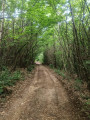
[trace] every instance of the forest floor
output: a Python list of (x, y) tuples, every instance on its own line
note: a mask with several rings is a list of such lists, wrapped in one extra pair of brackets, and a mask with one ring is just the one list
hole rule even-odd
[(25, 75), (25, 80), (23, 81), (19, 81), (15, 87), (13, 89), (14, 92), (12, 93), (5, 104), (0, 106), (0, 120), (87, 120), (87, 118), (83, 116), (83, 118), (77, 106), (75, 108), (75, 104), (71, 101), (70, 95), (69, 95), (67, 90), (64, 87), (62, 83), (57, 78), (49, 68), (42, 65), (37, 65), (35, 69), (31, 74), (28, 74), (26, 70), (22, 70)]

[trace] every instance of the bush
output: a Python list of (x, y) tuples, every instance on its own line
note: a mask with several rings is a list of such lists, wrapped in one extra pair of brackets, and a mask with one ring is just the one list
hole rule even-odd
[(52, 70), (54, 67), (54, 66), (55, 65), (51, 64), (49, 65)]
[(1, 70), (0, 77), (0, 93), (1, 95), (4, 91), (4, 88), (7, 86), (13, 86), (16, 82), (18, 80), (21, 78), (21, 74), (20, 71), (16, 71), (12, 73), (10, 73), (10, 72), (6, 67), (5, 70), (4, 68), (2, 72)]
[(27, 67), (27, 71), (30, 71), (31, 72), (34, 68), (36, 66), (32, 65)]

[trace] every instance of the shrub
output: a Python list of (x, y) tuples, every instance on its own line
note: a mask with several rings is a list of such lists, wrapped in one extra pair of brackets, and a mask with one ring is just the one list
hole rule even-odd
[(55, 65), (51, 64), (49, 65), (52, 70), (54, 67), (54, 66)]
[(34, 68), (36, 66), (32, 65), (27, 67), (27, 71), (30, 71), (31, 72)]
[(16, 71), (12, 73), (6, 68), (5, 69), (4, 68), (2, 72), (1, 70), (0, 77), (0, 93), (1, 95), (4, 91), (4, 88), (7, 86), (13, 86), (16, 82), (18, 80), (21, 78), (21, 74), (20, 71)]

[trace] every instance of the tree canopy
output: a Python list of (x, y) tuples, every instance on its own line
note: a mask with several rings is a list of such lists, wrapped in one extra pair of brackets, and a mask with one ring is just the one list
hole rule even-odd
[(17, 0), (1, 0), (0, 3), (0, 57), (0, 68), (1, 70), (3, 66), (12, 66), (12, 70), (16, 68), (16, 66), (22, 67), (26, 67), (33, 64), (38, 55), (43, 54), (44, 58), (43, 59), (43, 63), (47, 64), (51, 64), (54, 66), (74, 74), (75, 72), (79, 78), (89, 82), (89, 67), (90, 63), (89, 58), (89, 51), (90, 29), (90, 1), (88, 0)]

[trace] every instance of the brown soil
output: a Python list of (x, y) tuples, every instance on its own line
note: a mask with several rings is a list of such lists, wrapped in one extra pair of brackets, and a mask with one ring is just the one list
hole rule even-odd
[(0, 110), (0, 120), (86, 120), (86, 118), (80, 116), (79, 112), (78, 111), (75, 107), (71, 101), (67, 91), (65, 89), (62, 84), (49, 69), (49, 68), (46, 67), (41, 65), (38, 65), (35, 70), (32, 76), (25, 74), (27, 76), (25, 82), (24, 80), (21, 84), (19, 83), (15, 89), (17, 88), (17, 90), (13, 92), (5, 107)]

